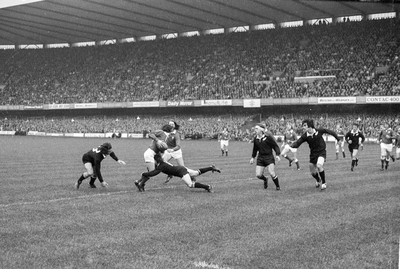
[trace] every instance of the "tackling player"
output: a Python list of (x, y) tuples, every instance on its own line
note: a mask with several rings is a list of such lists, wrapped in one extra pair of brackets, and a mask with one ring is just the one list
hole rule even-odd
[(152, 177), (157, 175), (162, 172), (168, 175), (179, 177), (184, 181), (189, 188), (200, 188), (204, 189), (209, 192), (213, 192), (213, 188), (212, 185), (208, 185), (196, 182), (192, 179), (209, 171), (216, 172), (220, 173), (221, 171), (213, 165), (209, 167), (201, 168), (197, 170), (190, 169), (183, 166), (177, 165), (173, 165), (169, 163), (164, 161), (160, 153), (159, 153), (154, 156), (156, 162), (156, 166), (154, 170), (149, 172), (143, 173), (141, 179), (134, 182), (139, 191), (140, 192), (144, 192), (145, 183)]
[(101, 161), (107, 157), (108, 155), (120, 164), (125, 165), (126, 163), (118, 158), (112, 150), (111, 151), (112, 147), (110, 143), (106, 142), (100, 146), (89, 151), (83, 155), (82, 159), (84, 166), (86, 170), (81, 176), (75, 184), (75, 186), (78, 190), (83, 180), (89, 177), (91, 177), (89, 185), (92, 188), (96, 188), (95, 183), (96, 178), (98, 178), (101, 184), (101, 186), (106, 187), (108, 186), (108, 183), (103, 180), (100, 169), (101, 165)]
[(357, 156), (360, 145), (362, 150), (363, 144), (365, 140), (365, 138), (361, 131), (360, 132), (359, 127), (357, 123), (353, 123), (352, 128), (352, 130), (348, 132), (345, 136), (345, 140), (347, 141), (352, 160), (351, 165), (351, 171), (355, 170), (353, 169), (355, 168), (353, 167), (358, 165), (358, 160)]
[(312, 119), (307, 119), (302, 121), (302, 125), (305, 132), (299, 139), (292, 144), (292, 148), (298, 148), (302, 143), (306, 142), (309, 144), (310, 152), (310, 172), (312, 176), (316, 179), (316, 188), (321, 188), (321, 190), (326, 190), (326, 185), (325, 172), (323, 166), (326, 159), (327, 152), (326, 151), (326, 144), (322, 134), (329, 134), (335, 137), (336, 141), (340, 139), (335, 132), (328, 129), (320, 128), (316, 129), (314, 126), (314, 123)]
[[(254, 160), (257, 156), (256, 167), (256, 177), (264, 181), (264, 189), (268, 189), (268, 178), (264, 176), (264, 172), (266, 168), (274, 183), (276, 187), (276, 190), (280, 190), (279, 180), (277, 175), (275, 173), (275, 158), (278, 162), (280, 159), (280, 149), (275, 139), (272, 134), (268, 133), (264, 124), (257, 124), (255, 127), (256, 136), (253, 141), (253, 145), (252, 156), (250, 160), (250, 164), (254, 164)], [(275, 151), (276, 158), (274, 156), (273, 151)]]

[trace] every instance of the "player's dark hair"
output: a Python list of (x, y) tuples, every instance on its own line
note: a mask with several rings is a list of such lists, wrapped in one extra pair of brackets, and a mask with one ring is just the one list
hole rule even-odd
[(167, 124), (163, 125), (161, 129), (163, 130), (162, 131), (170, 133), (168, 132), (170, 132), (174, 129), (173, 128), (171, 125)]
[(307, 124), (308, 127), (311, 128), (315, 128), (314, 125), (314, 121), (311, 119), (306, 119), (302, 121), (302, 125)]
[(171, 120), (170, 122), (173, 122), (175, 127), (174, 128), (175, 130), (179, 130), (180, 126), (181, 125), (177, 124), (177, 122)]
[(353, 122), (353, 126), (355, 126), (359, 127), (359, 124), (357, 122)]
[(110, 153), (109, 152), (112, 148), (111, 144), (112, 143), (107, 142), (103, 143), (100, 147), (100, 149), (101, 153), (106, 154)]

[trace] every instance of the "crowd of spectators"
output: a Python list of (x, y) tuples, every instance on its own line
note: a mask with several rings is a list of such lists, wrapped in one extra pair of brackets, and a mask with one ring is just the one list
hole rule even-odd
[(182, 137), (190, 138), (194, 137), (199, 138), (215, 138), (217, 134), (221, 131), (223, 127), (227, 127), (231, 132), (235, 136), (242, 132), (240, 129), (247, 117), (242, 115), (234, 115), (208, 116), (199, 114), (186, 117), (171, 115), (167, 117), (159, 116), (150, 116), (134, 117), (130, 116), (108, 117), (93, 116), (74, 118), (58, 117), (8, 118), (0, 120), (0, 125), (3, 131), (21, 131), (26, 132), (33, 131), (51, 133), (126, 133), (145, 134), (159, 129), (171, 120), (175, 120), (181, 126), (180, 131)]
[(361, 130), (366, 137), (376, 138), (379, 134), (382, 124), (386, 122), (392, 128), (397, 131), (400, 126), (400, 114), (396, 115), (365, 113), (356, 116), (352, 113), (325, 113), (316, 118), (311, 114), (288, 114), (270, 115), (264, 118), (260, 115), (250, 116), (236, 114), (236, 115), (207, 116), (203, 115), (180, 116), (178, 115), (131, 117), (133, 116), (105, 117), (93, 116), (77, 118), (57, 117), (50, 118), (46, 117), (26, 118), (6, 118), (0, 120), (0, 126), (2, 131), (16, 131), (25, 133), (31, 131), (50, 133), (112, 133), (145, 134), (159, 129), (170, 120), (174, 120), (181, 125), (180, 132), (183, 139), (217, 139), (218, 135), (225, 126), (232, 135), (232, 140), (249, 141), (253, 136), (252, 128), (259, 121), (265, 122), (269, 131), (278, 136), (283, 135), (289, 124), (299, 135), (303, 133), (301, 122), (307, 118), (312, 118), (315, 122), (315, 126), (335, 130), (337, 125), (340, 125), (346, 132), (351, 130), (353, 122), (358, 122)]
[[(400, 22), (396, 19), (340, 23), (333, 25), (319, 25), (225, 34), (139, 42), (91, 47), (24, 50), (0, 50), (0, 105), (32, 105), (70, 103), (117, 102), (160, 100), (242, 99), (247, 98), (279, 98), (374, 95), (400, 95)], [(334, 76), (330, 79), (298, 80), (294, 77), (315, 76)]]

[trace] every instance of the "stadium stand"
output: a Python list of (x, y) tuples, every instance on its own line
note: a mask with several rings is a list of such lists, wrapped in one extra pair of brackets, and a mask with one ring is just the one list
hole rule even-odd
[[(39, 105), (43, 104), (124, 102), (130, 101), (214, 99), (319, 97), (329, 96), (399, 95), (400, 87), (399, 57), (400, 51), (400, 22), (395, 19), (339, 23), (335, 25), (317, 25), (221, 35), (209, 35), (198, 37), (183, 37), (171, 40), (162, 40), (92, 47), (27, 50), (8, 50), (0, 51), (0, 61), (7, 64), (0, 65), (0, 80), (2, 95), (0, 105)], [(305, 79), (316, 75), (320, 79)]]

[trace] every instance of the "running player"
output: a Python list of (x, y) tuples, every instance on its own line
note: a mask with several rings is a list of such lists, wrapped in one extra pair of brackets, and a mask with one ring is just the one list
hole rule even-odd
[(337, 124), (336, 129), (335, 131), (338, 136), (340, 140), (335, 140), (336, 157), (336, 161), (337, 160), (339, 156), (339, 152), (341, 149), (342, 153), (344, 159), (345, 157), (345, 151), (344, 146), (345, 138), (344, 140), (345, 134), (345, 133), (343, 129), (340, 124)]
[(359, 165), (358, 164), (358, 159), (357, 157), (359, 148), (361, 145), (361, 149), (363, 148), (363, 144), (365, 140), (365, 138), (361, 131), (360, 132), (358, 123), (353, 123), (352, 128), (345, 136), (345, 140), (347, 141), (352, 160), (351, 165), (351, 171), (353, 171), (355, 166)]
[(394, 144), (395, 148), (395, 155), (397, 160), (400, 160), (400, 127), (398, 127), (396, 137), (395, 135), (395, 140)]
[(173, 128), (171, 125), (167, 124), (163, 126), (161, 130), (158, 130), (149, 134), (149, 138), (153, 139), (149, 147), (144, 153), (144, 158), (146, 166), (148, 171), (151, 171), (155, 169), (155, 162), (154, 157), (158, 152), (159, 154), (160, 150), (157, 146), (157, 142), (161, 140), (165, 142), (169, 133), (171, 132)]
[[(163, 157), (164, 161), (168, 162), (172, 159), (175, 159), (178, 165), (180, 166), (184, 166), (184, 163), (182, 151), (180, 142), (181, 142), (179, 130), (180, 126), (174, 121), (169, 121), (169, 125), (173, 126), (173, 130), (167, 135), (166, 142), (168, 146), (168, 149), (164, 152)], [(168, 175), (166, 181), (165, 179), (165, 183), (168, 183), (172, 177), (172, 176)]]
[[(300, 170), (300, 167), (299, 162), (297, 158), (297, 148), (293, 148), (292, 149), (291, 144), (297, 140), (297, 136), (293, 129), (291, 125), (287, 125), (287, 129), (284, 135), (284, 140), (282, 145), (282, 149), (281, 156), (289, 160), (289, 166), (291, 166), (293, 162), (297, 165), (297, 170)], [(293, 153), (293, 159), (288, 156), (287, 154), (289, 151)]]
[(229, 141), (231, 138), (230, 133), (229, 133), (227, 128), (225, 127), (224, 127), (222, 132), (220, 133), (218, 137), (218, 141), (220, 142), (220, 147), (222, 154), (222, 156), (228, 156), (228, 153)]
[(386, 122), (381, 127), (381, 131), (378, 138), (377, 142), (380, 144), (381, 152), (381, 171), (386, 170), (388, 169), (389, 163), (390, 157), (394, 163), (395, 159), (391, 154), (393, 147), (393, 140), (395, 137), (395, 135), (393, 131)]
[(106, 142), (96, 148), (94, 148), (83, 155), (82, 159), (84, 166), (86, 170), (81, 176), (75, 184), (75, 188), (79, 189), (80, 186), (84, 179), (91, 177), (89, 185), (92, 188), (96, 188), (95, 181), (97, 177), (102, 185), (100, 186), (107, 187), (108, 183), (104, 181), (100, 169), (101, 165), (101, 161), (107, 157), (108, 155), (120, 164), (125, 165), (126, 163), (118, 158), (112, 150), (112, 147), (110, 143)]
[[(268, 178), (264, 174), (265, 169), (267, 168), (268, 172), (272, 179), (276, 187), (276, 190), (280, 190), (279, 180), (277, 175), (275, 173), (275, 158), (278, 162), (280, 159), (280, 149), (273, 135), (266, 131), (266, 125), (259, 123), (255, 127), (256, 136), (253, 141), (253, 147), (252, 156), (250, 160), (250, 164), (254, 164), (254, 160), (257, 156), (256, 165), (256, 177), (264, 181), (264, 189), (268, 189)], [(276, 157), (274, 157), (273, 150), (275, 153)]]
[(323, 166), (326, 159), (327, 152), (326, 151), (326, 144), (322, 134), (329, 134), (333, 136), (338, 140), (340, 139), (335, 132), (331, 130), (322, 128), (315, 129), (314, 125), (314, 121), (311, 119), (307, 119), (302, 121), (302, 125), (305, 132), (299, 139), (292, 144), (292, 148), (298, 148), (302, 143), (306, 142), (309, 144), (310, 152), (310, 172), (312, 176), (316, 179), (316, 188), (321, 188), (321, 190), (325, 190), (327, 186), (326, 185), (325, 172)]

